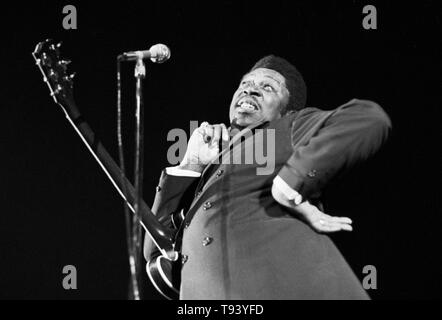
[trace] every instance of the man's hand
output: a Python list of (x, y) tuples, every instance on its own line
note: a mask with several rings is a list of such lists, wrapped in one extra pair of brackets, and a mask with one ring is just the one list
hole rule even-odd
[(185, 156), (179, 167), (181, 169), (190, 170), (198, 172), (202, 172), (207, 164), (208, 164), (217, 157), (220, 151), (219, 148), (219, 142), (221, 138), (225, 144), (229, 139), (229, 132), (224, 124), (210, 125), (206, 122), (203, 122), (200, 127), (195, 130), (189, 140)]
[(288, 200), (286, 196), (274, 185), (272, 187), (272, 195), (275, 200), (282, 205), (292, 209), (293, 212), (299, 216), (305, 221), (316, 231), (320, 233), (330, 233), (340, 231), (342, 230), (347, 231), (352, 231), (352, 220), (348, 218), (344, 217), (334, 217), (326, 214), (319, 210), (316, 206), (312, 205), (307, 201), (302, 203), (296, 206), (293, 201)]

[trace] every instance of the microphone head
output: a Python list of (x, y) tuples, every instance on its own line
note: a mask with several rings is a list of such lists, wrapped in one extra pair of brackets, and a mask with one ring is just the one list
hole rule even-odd
[(162, 63), (166, 61), (170, 58), (171, 54), (170, 50), (166, 45), (162, 44), (157, 44), (152, 46), (149, 50), (151, 54), (151, 61), (155, 63)]

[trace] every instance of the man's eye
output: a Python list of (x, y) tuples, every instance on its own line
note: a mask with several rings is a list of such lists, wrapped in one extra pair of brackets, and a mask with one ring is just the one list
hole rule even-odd
[(264, 85), (264, 90), (269, 91), (274, 91), (274, 88), (270, 85), (266, 84), (268, 85)]

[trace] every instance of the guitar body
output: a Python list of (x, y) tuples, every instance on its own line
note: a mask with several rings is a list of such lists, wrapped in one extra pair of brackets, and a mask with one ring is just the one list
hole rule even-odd
[[(170, 300), (179, 300), (179, 294), (181, 278), (181, 256), (177, 259), (173, 261), (164, 257), (157, 249), (151, 254), (150, 259), (147, 263), (146, 267), (146, 271), (152, 284), (159, 293), (164, 297)], [(172, 225), (175, 230), (178, 230), (184, 221), (184, 210), (171, 213), (171, 219)]]
[(181, 267), (180, 258), (176, 261), (171, 261), (167, 259), (158, 252), (156, 255), (152, 255), (146, 266), (146, 271), (151, 282), (157, 291), (164, 297), (170, 300), (178, 300), (179, 298), (180, 275), (181, 271)]

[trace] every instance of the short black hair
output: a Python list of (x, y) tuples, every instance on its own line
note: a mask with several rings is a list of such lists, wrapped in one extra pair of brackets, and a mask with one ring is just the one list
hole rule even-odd
[(273, 55), (268, 55), (259, 60), (252, 68), (250, 72), (256, 69), (260, 68), (264, 68), (271, 69), (281, 74), (285, 79), (286, 86), (289, 92), (289, 100), (287, 105), (281, 110), (281, 114), (284, 115), (292, 111), (296, 111), (301, 109), (305, 107), (306, 103), (307, 95), (307, 87), (303, 78), (301, 74), (296, 67), (289, 62), (283, 58)]

